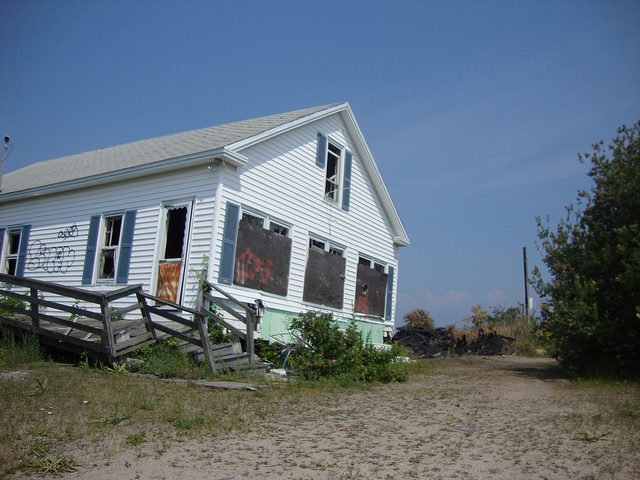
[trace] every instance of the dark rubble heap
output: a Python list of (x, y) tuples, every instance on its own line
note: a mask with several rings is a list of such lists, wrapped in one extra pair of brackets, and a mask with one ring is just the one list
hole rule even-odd
[(392, 340), (410, 350), (416, 355), (425, 358), (456, 354), (500, 355), (509, 353), (511, 345), (514, 339), (492, 332), (486, 334), (481, 330), (476, 340), (469, 342), (465, 335), (455, 335), (453, 327), (430, 329), (424, 327), (404, 325), (397, 330)]

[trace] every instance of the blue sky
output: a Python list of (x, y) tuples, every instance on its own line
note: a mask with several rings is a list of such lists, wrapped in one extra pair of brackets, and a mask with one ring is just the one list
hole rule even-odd
[(537, 264), (535, 216), (549, 214), (555, 224), (578, 190), (589, 186), (585, 167), (577, 161), (577, 153), (589, 151), (592, 143), (613, 138), (619, 125), (640, 121), (640, 1), (425, 2), (239, 1), (62, 1), (50, 2), (0, 0), (0, 134), (12, 137), (6, 172), (37, 161), (156, 136), (318, 105), (349, 101), (413, 243), (401, 252), (397, 318), (417, 307), (429, 310), (439, 325), (460, 324), (472, 305), (511, 306), (523, 301), (522, 246), (527, 246), (530, 267)]

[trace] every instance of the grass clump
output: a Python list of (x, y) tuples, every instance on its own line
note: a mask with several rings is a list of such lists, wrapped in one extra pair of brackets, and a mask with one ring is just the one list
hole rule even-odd
[(395, 345), (389, 350), (378, 350), (372, 345), (364, 341), (361, 333), (355, 326), (354, 322), (349, 323), (345, 331), (341, 331), (331, 314), (311, 312), (307, 312), (292, 320), (289, 328), (295, 336), (301, 339), (301, 345), (294, 349), (290, 356), (289, 365), (306, 380), (317, 380), (321, 378), (343, 378), (359, 382), (400, 382), (408, 379), (408, 369), (406, 364), (396, 361), (400, 357), (407, 356), (400, 346)]
[(179, 349), (176, 345), (177, 341), (174, 339), (166, 339), (142, 348), (131, 353), (130, 356), (144, 361), (140, 368), (141, 373), (153, 374), (163, 378), (173, 377), (182, 378), (191, 378), (200, 376), (200, 370), (190, 356)]
[(37, 336), (33, 334), (17, 332), (5, 327), (0, 330), (0, 367), (5, 367), (9, 368), (21, 365), (43, 361), (44, 357)]

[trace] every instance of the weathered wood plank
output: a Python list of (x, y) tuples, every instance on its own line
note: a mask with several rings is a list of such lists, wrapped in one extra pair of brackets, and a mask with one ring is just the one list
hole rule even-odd
[(119, 299), (136, 293), (142, 290), (142, 284), (135, 284), (137, 285), (128, 286), (103, 294), (103, 297), (110, 302)]
[(202, 346), (202, 343), (200, 339), (193, 337), (191, 337), (178, 331), (164, 325), (160, 323), (155, 323), (154, 326), (156, 329), (164, 332), (170, 335), (198, 346)]
[(146, 340), (137, 344), (132, 345), (127, 348), (117, 350), (117, 356), (120, 357), (139, 349), (152, 344), (156, 341), (152, 338), (150, 338)]
[(137, 303), (124, 307), (117, 309), (111, 310), (111, 318), (117, 317), (125, 314), (135, 310), (139, 310), (142, 309), (143, 305), (141, 302), (137, 302)]
[[(29, 302), (33, 302), (40, 306), (44, 306), (71, 313), (80, 316), (92, 318), (98, 320), (102, 320), (102, 314), (74, 306), (65, 305), (60, 303), (39, 298), (34, 298), (29, 295), (20, 294), (12, 291), (4, 290), (0, 289), (0, 294), (9, 296), (13, 298), (19, 299), (27, 303)], [(19, 312), (29, 312), (26, 310), (20, 309)], [(18, 311), (17, 309), (12, 311)]]
[(140, 344), (146, 342), (152, 338), (150, 334), (146, 335), (143, 335), (135, 337), (120, 343), (116, 343), (116, 351), (118, 356), (123, 355), (125, 350), (130, 351), (129, 348)]
[(206, 299), (220, 307), (239, 320), (244, 323), (246, 322), (246, 318), (235, 310), (225, 302), (208, 294), (209, 293), (204, 293), (203, 295), (205, 299)]
[(34, 287), (39, 290), (64, 296), (76, 298), (89, 302), (99, 304), (102, 300), (102, 295), (87, 291), (82, 289), (66, 286), (51, 282), (46, 282), (34, 279), (9, 275), (0, 272), (0, 282), (22, 286), (28, 288)]
[(128, 331), (137, 327), (141, 325), (145, 325), (147, 323), (143, 318), (139, 320), (123, 320), (112, 324), (112, 331), (114, 335), (124, 331)]
[[(191, 328), (196, 328), (195, 323), (191, 320), (187, 319), (161, 309), (157, 307), (151, 306), (147, 306), (148, 312), (156, 314), (166, 319), (171, 320)], [(158, 322), (153, 321), (154, 325)]]
[[(177, 310), (179, 310), (194, 314), (197, 314), (197, 311), (193, 309), (156, 297), (143, 292), (141, 292), (140, 295), (147, 299), (152, 300), (161, 304), (169, 306)], [(151, 306), (147, 307), (151, 309)]]
[(29, 323), (8, 317), (0, 316), (1, 320), (8, 325), (39, 334), (56, 340), (63, 343), (69, 343), (102, 353), (108, 353), (108, 347), (100, 343), (83, 340), (72, 336), (60, 333), (40, 327), (34, 327)]
[(232, 325), (226, 322), (220, 317), (205, 309), (202, 309), (201, 312), (202, 315), (212, 317), (216, 321), (222, 324), (225, 328), (229, 330), (235, 335), (243, 339), (247, 338), (246, 337), (246, 332), (238, 329)]

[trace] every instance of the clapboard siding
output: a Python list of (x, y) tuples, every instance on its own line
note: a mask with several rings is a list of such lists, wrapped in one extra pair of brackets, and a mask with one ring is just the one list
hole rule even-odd
[[(317, 236), (344, 249), (346, 264), (343, 308), (338, 313), (344, 316), (352, 315), (354, 301), (358, 259), (360, 254), (395, 268), (394, 303), (398, 269), (393, 229), (356, 147), (340, 114), (336, 114), (308, 123), (237, 151), (247, 159), (246, 165), (238, 167), (217, 163), (155, 175), (9, 203), (0, 204), (0, 228), (31, 223), (30, 250), (25, 275), (36, 279), (54, 281), (72, 286), (81, 286), (88, 229), (91, 216), (137, 210), (128, 284), (141, 283), (146, 291), (155, 292), (163, 203), (193, 201), (192, 221), (185, 268), (188, 273), (183, 288), (183, 303), (191, 307), (195, 300), (198, 273), (207, 268), (210, 281), (217, 282), (220, 263), (227, 201), (264, 214), (289, 226), (292, 248), (287, 296), (279, 296), (232, 285), (229, 292), (245, 302), (261, 298), (271, 307), (294, 312), (323, 307), (302, 302), (309, 235)], [(325, 169), (316, 164), (317, 137), (318, 131), (352, 153), (350, 201), (348, 212), (342, 209), (342, 203), (325, 200)], [(42, 246), (64, 248), (68, 256), (62, 271), (47, 271), (34, 252)], [(79, 235), (64, 239), (58, 237), (58, 232), (76, 225)], [(91, 290), (102, 291), (117, 288), (117, 284), (104, 282), (88, 286)]]
[[(288, 295), (282, 297), (235, 286), (231, 287), (233, 294), (247, 301), (260, 297), (266, 300), (270, 307), (299, 311), (314, 307), (302, 301), (309, 235), (313, 234), (345, 248), (346, 271), (343, 314), (347, 315), (352, 312), (355, 295), (356, 272), (359, 255), (365, 255), (377, 261), (397, 267), (392, 231), (368, 176), (339, 116), (335, 115), (278, 136), (241, 151), (248, 159), (248, 164), (236, 170), (225, 166), (223, 203), (232, 202), (278, 219), (291, 225), (292, 251)], [(325, 169), (317, 166), (315, 160), (318, 131), (323, 132), (333, 141), (353, 152), (350, 211), (343, 211), (340, 203), (332, 203), (324, 199)], [(221, 250), (221, 242), (217, 238), (213, 264), (218, 268)], [(217, 232), (224, 230), (224, 210), (217, 220)]]
[[(32, 278), (86, 288), (96, 291), (105, 291), (120, 287), (112, 282), (97, 282), (89, 286), (81, 284), (89, 222), (91, 215), (119, 213), (129, 210), (137, 210), (128, 284), (142, 283), (146, 291), (155, 291), (154, 280), (159, 223), (164, 202), (195, 200), (189, 249), (186, 268), (190, 270), (202, 269), (202, 259), (210, 250), (212, 221), (215, 203), (216, 175), (203, 167), (195, 169), (150, 177), (93, 188), (0, 205), (0, 226), (32, 224), (25, 275)], [(47, 271), (36, 254), (40, 244), (50, 248), (64, 248), (69, 260), (69, 266), (65, 262), (63, 271)], [(192, 297), (197, 286), (195, 275), (189, 274), (185, 287), (185, 297)], [(78, 237), (60, 239), (58, 233), (73, 225), (77, 226)]]

